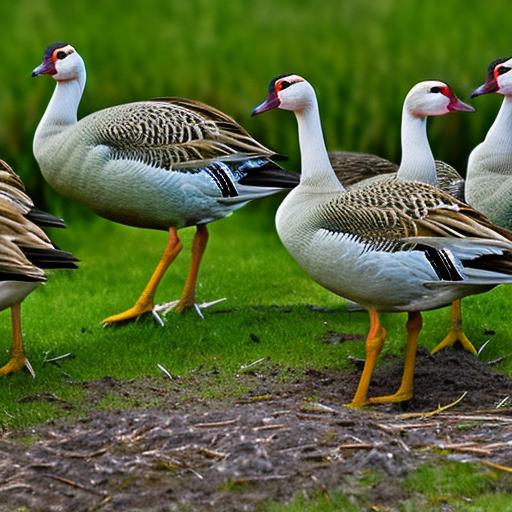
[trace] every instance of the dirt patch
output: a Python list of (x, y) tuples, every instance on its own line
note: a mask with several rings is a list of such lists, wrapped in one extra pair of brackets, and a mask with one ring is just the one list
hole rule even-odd
[[(512, 393), (512, 382), (461, 351), (447, 351), (434, 357), (422, 352), (418, 356), (414, 399), (406, 405), (369, 408), (361, 411), (341, 407), (351, 399), (360, 371), (310, 370), (301, 374), (281, 371), (263, 362), (236, 376), (251, 389), (243, 398), (205, 400), (199, 390), (216, 383), (216, 373), (196, 373), (184, 379), (152, 378), (121, 382), (110, 378), (80, 384), (97, 404), (106, 396), (119, 395), (139, 405), (140, 409), (95, 412), (74, 422), (56, 421), (25, 432), (10, 432), (0, 437), (0, 511), (23, 507), (33, 510), (214, 510), (233, 511), (252, 510), (267, 500), (287, 501), (299, 492), (311, 494), (336, 490), (350, 494), (368, 472), (385, 475), (386, 486), (370, 484), (360, 502), (391, 507), (406, 496), (399, 481), (421, 463), (448, 455), (451, 459), (488, 461), (494, 464), (512, 465), (512, 410), (495, 407)], [(372, 395), (392, 392), (399, 384), (402, 362), (392, 360), (377, 371), (371, 390)], [(466, 398), (455, 408), (435, 416), (415, 417), (400, 412), (429, 410), (458, 398), (466, 390)], [(148, 409), (141, 408), (157, 397), (159, 407)], [(17, 439), (23, 435), (32, 437), (28, 446)], [(29, 400), (19, 406), (31, 406)]]

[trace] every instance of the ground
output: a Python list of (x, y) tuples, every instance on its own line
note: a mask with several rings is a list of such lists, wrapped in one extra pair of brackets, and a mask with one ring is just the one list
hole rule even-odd
[[(25, 507), (29, 510), (170, 510), (268, 510), (271, 502), (288, 503), (298, 495), (312, 498), (321, 495), (344, 500), (356, 510), (399, 510), (404, 501), (428, 506), (440, 500), (457, 507), (462, 499), (466, 506), (476, 499), (474, 487), (452, 501), (447, 495), (430, 499), (424, 493), (422, 471), (433, 477), (428, 464), (454, 464), (445, 477), (461, 476), (457, 463), (481, 463), (469, 475), (479, 474), (488, 491), (512, 498), (512, 477), (501, 473), (500, 466), (511, 466), (512, 410), (497, 406), (512, 393), (512, 381), (458, 350), (449, 350), (436, 356), (419, 353), (415, 398), (406, 405), (352, 410), (341, 405), (349, 401), (359, 373), (357, 369), (342, 373), (334, 370), (282, 371), (264, 359), (232, 376), (250, 390), (239, 398), (206, 399), (200, 395), (201, 387), (216, 386), (218, 371), (199, 371), (184, 378), (163, 376), (123, 381), (108, 377), (95, 381), (73, 383), (83, 389), (92, 411), (78, 420), (55, 421), (40, 427), (5, 433), (0, 442), (0, 492), (4, 511)], [(402, 363), (392, 360), (378, 371), (370, 393), (387, 393), (398, 384)], [(52, 401), (66, 409), (74, 406), (51, 393), (24, 397), (20, 408), (39, 401)], [(435, 411), (439, 402), (450, 402), (466, 393), (455, 408), (437, 414), (417, 415), (413, 411)], [(102, 410), (100, 404), (107, 398), (119, 408)]]
[[(228, 301), (207, 312), (204, 322), (193, 313), (169, 316), (163, 329), (147, 318), (126, 327), (104, 329), (98, 324), (103, 317), (130, 304), (165, 244), (165, 234), (117, 227), (107, 223), (72, 221), (69, 231), (56, 234), (59, 246), (74, 251), (82, 261), (79, 272), (52, 274), (47, 286), (33, 293), (22, 306), (27, 353), (38, 375), (34, 381), (25, 372), (0, 381), (0, 510), (205, 510), (438, 510), (449, 511), (506, 510), (512, 493), (510, 444), (512, 440), (510, 357), (512, 344), (506, 310), (511, 302), (506, 288), (463, 301), (465, 328), (480, 352), (478, 359), (454, 348), (431, 357), (427, 352), (445, 335), (450, 310), (426, 313), (416, 370), (414, 399), (401, 406), (373, 406), (358, 411), (345, 408), (355, 390), (364, 353), (367, 314), (346, 312), (344, 303), (313, 283), (283, 251), (272, 229), (272, 217), (257, 209), (248, 209), (211, 227), (211, 241), (201, 273), (200, 300), (226, 296)], [(373, 396), (394, 391), (401, 375), (405, 315), (382, 315), (389, 334), (370, 392)], [(160, 289), (159, 301), (177, 297), (188, 262), (189, 233), (183, 233), (186, 248)], [(415, 413), (433, 411), (464, 396), (456, 406), (432, 416), (416, 417)], [(7, 358), (9, 331), (6, 312), (0, 329)], [(71, 353), (55, 363), (51, 358)]]

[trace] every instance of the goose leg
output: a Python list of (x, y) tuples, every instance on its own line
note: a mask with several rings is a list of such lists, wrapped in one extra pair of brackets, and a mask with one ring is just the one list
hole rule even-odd
[(35, 374), (28, 360), (26, 359), (23, 346), (23, 340), (21, 326), (21, 304), (17, 304), (11, 307), (12, 337), (11, 357), (7, 364), (0, 368), (0, 376), (5, 376), (18, 371), (26, 367), (34, 378)]
[(179, 300), (174, 309), (177, 312), (181, 312), (195, 305), (195, 292), (199, 268), (201, 261), (207, 245), (209, 235), (206, 225), (202, 224), (197, 226), (192, 245), (192, 254), (191, 263), (183, 291)]
[(134, 320), (143, 314), (152, 312), (154, 307), (154, 296), (157, 288), (166, 271), (182, 249), (182, 245), (178, 237), (177, 231), (173, 226), (169, 230), (169, 241), (159, 262), (149, 281), (135, 304), (127, 310), (121, 313), (114, 315), (108, 317), (102, 321), (103, 325), (115, 324), (128, 321)]
[(173, 309), (177, 312), (181, 313), (187, 309), (194, 307), (199, 316), (203, 318), (202, 309), (216, 304), (226, 299), (222, 298), (208, 303), (200, 304), (196, 303), (195, 293), (200, 264), (207, 245), (209, 235), (206, 225), (198, 225), (192, 244), (192, 255), (190, 267), (182, 294), (179, 300), (156, 306), (156, 311), (164, 315)]
[(370, 398), (369, 403), (388, 403), (405, 401), (411, 399), (413, 395), (413, 381), (417, 344), (417, 339), (422, 327), (422, 318), (420, 312), (410, 312), (407, 324), (407, 342), (404, 369), (400, 386), (396, 394)]
[(366, 354), (365, 363), (356, 392), (350, 405), (349, 406), (353, 408), (361, 407), (368, 403), (367, 396), (367, 392), (376, 363), (378, 357), (385, 341), (386, 333), (385, 329), (380, 324), (379, 314), (377, 310), (372, 309), (369, 311), (370, 321), (370, 327), (366, 341)]
[(450, 330), (446, 337), (430, 352), (433, 354), (447, 347), (454, 345), (457, 341), (461, 343), (464, 349), (476, 356), (477, 355), (477, 351), (471, 342), (464, 333), (462, 326), (461, 303), (461, 299), (458, 299), (452, 302), (452, 325)]

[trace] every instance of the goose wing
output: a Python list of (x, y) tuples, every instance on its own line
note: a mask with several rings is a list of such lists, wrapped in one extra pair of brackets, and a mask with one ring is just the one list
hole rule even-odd
[(461, 201), (465, 201), (464, 186), (465, 188), (465, 180), (454, 167), (440, 160), (436, 160), (437, 186), (442, 190), (452, 195)]
[(0, 197), (11, 202), (16, 209), (30, 220), (40, 226), (47, 227), (57, 227), (62, 228), (66, 225), (63, 220), (35, 207), (30, 197), (26, 194), (24, 185), (21, 179), (5, 161), (0, 159)]
[(431, 266), (444, 266), (444, 272), (438, 272), (440, 279), (447, 281), (461, 280), (454, 267), (472, 268), (475, 277), (475, 269), (493, 274), (493, 278), (497, 277), (496, 273), (512, 274), (512, 233), (491, 223), (485, 216), (459, 200), (429, 185), (416, 182), (404, 182), (393, 179), (386, 179), (374, 186), (342, 194), (319, 207), (319, 224), (322, 229), (347, 236), (361, 244), (363, 251), (423, 251)]
[[(338, 151), (329, 153), (329, 157), (332, 166), (338, 178), (343, 185), (349, 188), (357, 184), (361, 185), (365, 182), (372, 183), (379, 177), (383, 179), (397, 172), (399, 168), (397, 164), (379, 156), (363, 153)], [(445, 192), (449, 193), (458, 199), (464, 202), (464, 179), (457, 171), (454, 167), (440, 160), (436, 160), (437, 187)]]
[(339, 180), (344, 186), (349, 187), (364, 180), (378, 176), (394, 173), (398, 171), (398, 165), (384, 158), (371, 154), (355, 152), (338, 151), (329, 153), (329, 159), (334, 170)]
[(45, 276), (42, 268), (76, 268), (76, 259), (69, 253), (56, 249), (45, 233), (35, 224), (28, 219), (8, 200), (0, 197), (0, 279), (24, 281), (45, 281)]
[(216, 161), (236, 161), (275, 156), (275, 153), (259, 143), (231, 117), (212, 107), (201, 102), (179, 98), (169, 97), (121, 105), (98, 112), (83, 119), (89, 129), (93, 130), (96, 143), (110, 147), (111, 159), (125, 159), (137, 161), (164, 170), (182, 170), (186, 172), (194, 172)]

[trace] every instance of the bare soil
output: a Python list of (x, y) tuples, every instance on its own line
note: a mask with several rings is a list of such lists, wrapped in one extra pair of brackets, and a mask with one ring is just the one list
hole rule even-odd
[[(96, 410), (85, 417), (68, 421), (60, 420), (23, 431), (7, 432), (0, 436), (0, 511), (21, 508), (49, 511), (139, 510), (250, 511), (269, 501), (287, 502), (299, 493), (309, 495), (341, 491), (366, 507), (377, 506), (390, 511), (409, 494), (402, 484), (405, 476), (424, 462), (445, 458), (512, 466), (512, 409), (496, 406), (512, 395), (512, 381), (462, 351), (448, 350), (434, 356), (420, 351), (416, 367), (415, 396), (408, 404), (370, 407), (360, 411), (342, 407), (350, 401), (361, 371), (311, 370), (299, 374), (273, 367), (265, 361), (235, 376), (251, 390), (243, 398), (205, 399), (203, 391), (217, 382), (216, 372), (197, 372), (185, 378), (147, 378), (123, 382), (109, 378), (81, 384), (89, 401), (99, 404), (107, 396), (118, 396), (134, 405), (130, 410)], [(402, 361), (390, 360), (376, 372), (370, 395), (389, 394), (398, 386), (402, 369)], [(465, 397), (454, 408), (432, 415), (416, 415), (457, 399), (466, 391)], [(19, 406), (27, 407), (35, 400), (60, 400), (53, 395), (27, 396)], [(371, 475), (385, 476), (366, 486), (362, 495), (361, 483)]]

